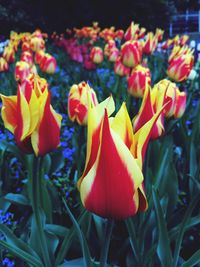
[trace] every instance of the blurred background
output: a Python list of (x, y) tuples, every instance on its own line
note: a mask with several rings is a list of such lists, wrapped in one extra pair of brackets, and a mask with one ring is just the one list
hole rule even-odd
[(132, 20), (147, 28), (147, 30), (153, 30), (158, 27), (165, 29), (165, 34), (172, 35), (183, 32), (196, 34), (200, 32), (200, 0), (142, 0), (125, 0), (121, 1), (109, 0), (59, 0), (55, 1), (41, 0), (30, 1), (26, 0), (0, 0), (0, 16), (1, 34), (9, 34), (10, 30), (21, 31), (32, 31), (38, 27), (47, 32), (57, 31), (58, 32), (63, 32), (66, 28), (79, 27), (91, 25), (92, 21), (99, 21), (101, 27), (103, 27), (115, 25), (116, 28), (126, 29)]

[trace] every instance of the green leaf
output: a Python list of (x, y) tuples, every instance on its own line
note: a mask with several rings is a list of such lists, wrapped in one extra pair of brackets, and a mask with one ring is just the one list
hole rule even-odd
[[(74, 238), (76, 231), (74, 224), (69, 230), (68, 234), (66, 235), (58, 252), (56, 259), (56, 266), (62, 263), (65, 258), (66, 253), (67, 255), (67, 251), (68, 251), (73, 238)], [(90, 216), (90, 213), (89, 213), (85, 210), (84, 209), (80, 216), (78, 220), (78, 223), (81, 227), (82, 222), (86, 219), (87, 216)]]
[(63, 168), (65, 163), (62, 151), (60, 151), (53, 153), (51, 156), (51, 167), (49, 172), (50, 174), (58, 171), (62, 168)]
[(161, 263), (162, 267), (167, 267), (172, 266), (172, 255), (171, 253), (169, 239), (167, 231), (167, 227), (166, 225), (164, 216), (160, 203), (157, 193), (153, 187), (153, 193), (152, 191), (154, 204), (157, 219), (158, 227), (158, 236), (159, 236), (157, 249), (157, 253)]
[(0, 224), (0, 232), (2, 232), (5, 237), (7, 242), (4, 243), (6, 243), (8, 242), (10, 246), (14, 249), (17, 248), (23, 251), (31, 256), (32, 256), (39, 261), (40, 261), (40, 259), (36, 252), (28, 245), (20, 239), (16, 237), (6, 225), (2, 224)]
[(196, 251), (187, 261), (183, 263), (180, 267), (191, 267), (199, 263), (200, 263), (200, 249)]
[(68, 236), (69, 230), (69, 229), (63, 226), (52, 224), (46, 224), (45, 226), (45, 230), (58, 236), (65, 237), (67, 234)]
[(20, 194), (9, 193), (4, 196), (5, 200), (7, 200), (12, 203), (17, 204), (23, 205), (27, 206), (30, 205), (29, 201), (28, 200), (24, 195)]
[(82, 250), (84, 261), (84, 266), (87, 267), (92, 267), (91, 257), (90, 254), (86, 239), (82, 232), (78, 223), (68, 207), (66, 202), (64, 198), (62, 198), (66, 209), (69, 216), (72, 221), (72, 222), (74, 226), (80, 242)]
[(9, 251), (9, 252), (23, 260), (27, 263), (28, 263), (32, 266), (37, 267), (43, 267), (43, 265), (40, 259), (37, 258), (32, 256), (28, 253), (23, 250), (20, 249), (16, 246), (14, 246), (6, 242), (7, 241), (0, 240), (0, 246), (2, 246)]
[(138, 242), (136, 236), (136, 232), (133, 220), (133, 218), (129, 217), (131, 218), (126, 219), (125, 224), (126, 222), (126, 225), (129, 235), (131, 247), (133, 251), (136, 261), (139, 262), (139, 255)]
[(185, 232), (188, 221), (192, 213), (192, 212), (196, 206), (196, 205), (200, 198), (200, 194), (198, 192), (192, 199), (187, 209), (181, 224), (180, 223), (178, 238), (177, 236), (176, 243), (174, 253), (174, 255), (173, 266), (176, 267), (177, 265), (180, 251), (183, 238), (184, 232)]
[[(177, 239), (177, 236), (179, 233), (180, 224), (170, 230), (169, 233), (169, 237), (171, 241)], [(186, 226), (186, 230), (200, 223), (200, 215), (195, 217), (194, 217), (189, 220)]]

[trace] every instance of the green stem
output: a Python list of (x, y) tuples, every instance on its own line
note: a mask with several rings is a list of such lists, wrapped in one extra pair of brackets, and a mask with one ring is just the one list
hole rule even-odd
[(33, 215), (38, 229), (38, 233), (40, 250), (41, 251), (44, 264), (44, 266), (49, 267), (53, 266), (52, 265), (51, 261), (50, 261), (48, 249), (45, 235), (44, 230), (42, 216), (41, 202), (42, 182), (41, 180), (42, 178), (40, 174), (40, 165), (41, 159), (38, 157), (34, 157), (33, 161), (32, 176), (30, 180), (31, 184), (30, 186), (31, 190), (29, 193), (31, 192), (31, 196), (30, 197), (33, 211)]
[(100, 267), (106, 267), (107, 265), (108, 252), (109, 250), (110, 241), (112, 233), (113, 226), (114, 224), (114, 220), (112, 219), (108, 219), (106, 224), (105, 235), (103, 244), (100, 258)]

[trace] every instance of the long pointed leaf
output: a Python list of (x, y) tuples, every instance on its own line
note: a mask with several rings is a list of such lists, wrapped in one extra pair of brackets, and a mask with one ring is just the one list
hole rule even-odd
[(156, 214), (158, 225), (159, 238), (158, 243), (157, 251), (162, 267), (168, 267), (172, 266), (172, 256), (170, 248), (169, 238), (165, 221), (164, 216), (160, 203), (157, 193), (153, 187), (153, 198)]

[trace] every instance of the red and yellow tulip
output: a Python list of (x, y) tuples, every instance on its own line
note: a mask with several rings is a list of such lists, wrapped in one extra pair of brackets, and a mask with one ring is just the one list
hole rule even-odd
[(146, 40), (144, 41), (143, 48), (143, 53), (148, 55), (153, 53), (155, 50), (157, 46), (158, 41), (158, 37), (156, 35), (154, 36), (153, 32), (149, 32), (146, 36)]
[(15, 78), (16, 80), (21, 82), (22, 81), (26, 79), (29, 75), (31, 72), (31, 71), (30, 67), (28, 63), (24, 61), (19, 61), (16, 63), (15, 72)]
[(173, 80), (177, 82), (181, 82), (187, 79), (194, 64), (194, 57), (191, 52), (186, 54), (184, 54), (176, 56), (172, 59), (168, 67), (167, 71), (167, 75)]
[[(145, 125), (148, 120), (153, 117), (155, 113), (163, 107), (165, 98), (165, 91), (161, 90), (160, 90), (156, 87), (153, 88), (153, 91), (147, 83), (146, 86), (141, 106), (138, 113), (133, 119), (133, 127), (135, 132), (136, 132), (144, 125)], [(159, 137), (163, 134), (164, 130), (164, 112), (162, 112), (159, 117), (152, 129), (151, 134), (151, 139), (155, 139)]]
[(142, 56), (142, 51), (140, 43), (137, 41), (126, 41), (121, 48), (121, 59), (123, 64), (127, 67), (132, 67), (132, 68), (136, 66), (141, 62)]
[(119, 75), (120, 76), (125, 76), (129, 75), (130, 71), (130, 68), (125, 66), (121, 61), (121, 57), (119, 56), (116, 61), (114, 66), (114, 70), (115, 74)]
[(140, 65), (138, 65), (132, 70), (131, 74), (128, 78), (128, 92), (135, 97), (143, 97), (145, 89), (146, 83), (146, 82), (150, 85), (151, 83), (150, 70)]
[(92, 48), (90, 53), (90, 57), (93, 63), (98, 64), (102, 63), (103, 59), (103, 50), (99, 47), (96, 46)]
[(42, 58), (40, 62), (40, 67), (42, 71), (48, 73), (48, 74), (52, 74), (55, 73), (56, 69), (56, 59), (51, 55), (47, 53), (45, 53)]
[(4, 72), (8, 70), (9, 68), (9, 66), (6, 60), (2, 57), (0, 57), (0, 72)]
[(134, 134), (130, 119), (124, 102), (115, 117), (109, 118), (115, 109), (112, 97), (110, 97), (95, 107), (91, 104), (89, 105), (88, 116), (88, 125), (87, 152), (85, 168), (83, 174), (78, 182), (78, 186), (83, 206), (90, 211), (100, 216), (108, 218), (123, 219), (134, 215), (139, 211), (145, 211), (147, 208), (147, 201), (144, 190), (143, 183), (144, 178), (142, 171), (142, 164), (144, 159), (146, 146), (150, 137), (152, 128), (159, 114), (154, 116), (141, 128)]
[(41, 92), (40, 88), (32, 87), (21, 86), (19, 85), (18, 89), (17, 96), (7, 96), (1, 95), (1, 97), (3, 104), (1, 112), (2, 117), (5, 127), (14, 134), (16, 143), (21, 150), (25, 153), (32, 153), (34, 152), (36, 156), (42, 156), (58, 147), (60, 140), (60, 135), (61, 115), (57, 114), (50, 104), (50, 93), (47, 89)]
[(71, 87), (68, 98), (68, 113), (69, 117), (72, 121), (76, 121), (77, 123), (81, 125), (85, 125), (87, 124), (88, 110), (88, 92), (90, 92), (92, 96), (92, 101), (93, 105), (97, 105), (99, 103), (98, 102), (95, 91), (85, 82), (82, 82), (77, 85), (78, 84), (75, 84)]

